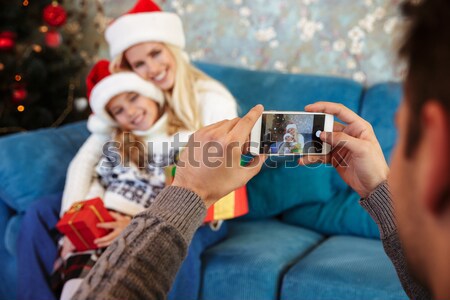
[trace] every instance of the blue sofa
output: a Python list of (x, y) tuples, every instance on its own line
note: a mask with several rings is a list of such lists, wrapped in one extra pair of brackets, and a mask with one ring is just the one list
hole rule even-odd
[[(249, 182), (250, 214), (230, 222), (230, 234), (226, 240), (208, 250), (204, 255), (202, 299), (258, 299), (403, 299), (408, 297), (403, 291), (394, 269), (382, 248), (376, 225), (358, 203), (358, 196), (347, 187), (331, 166), (298, 167), (295, 162), (284, 159), (273, 159), (268, 161), (262, 172)], [(0, 139), (0, 156), (2, 160), (0, 167), (0, 299), (15, 299), (16, 276), (16, 244), (22, 216), (30, 204), (41, 196), (62, 191), (67, 167), (71, 159), (88, 135), (84, 121), (54, 129), (47, 129), (7, 136)], [(386, 156), (390, 155), (396, 136), (393, 117), (401, 98), (401, 86), (395, 83), (383, 83), (367, 88), (354, 81), (341, 78), (253, 71), (209, 64), (199, 63), (200, 68), (226, 85), (237, 99), (242, 113), (258, 103), (264, 104), (267, 110), (302, 110), (306, 104), (321, 100), (343, 103), (372, 123)]]

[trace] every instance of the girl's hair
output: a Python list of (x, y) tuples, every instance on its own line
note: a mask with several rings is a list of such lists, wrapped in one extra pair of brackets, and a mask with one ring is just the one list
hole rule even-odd
[[(168, 112), (169, 126), (169, 134), (173, 134), (181, 129), (186, 129), (192, 131), (200, 129), (203, 125), (201, 121), (200, 105), (195, 92), (195, 84), (197, 80), (214, 80), (192, 65), (185, 56), (186, 55), (180, 48), (168, 44), (164, 44), (168, 49), (175, 59), (176, 67), (175, 83), (172, 92), (165, 92), (166, 99), (169, 104)], [(133, 71), (123, 53), (111, 61), (110, 70), (113, 74), (124, 70)]]
[(148, 162), (147, 156), (148, 154), (147, 147), (145, 143), (142, 139), (131, 132), (126, 131), (119, 127), (115, 131), (114, 141), (118, 143), (119, 147), (119, 150), (123, 166), (129, 167), (131, 162), (139, 168), (145, 168)]

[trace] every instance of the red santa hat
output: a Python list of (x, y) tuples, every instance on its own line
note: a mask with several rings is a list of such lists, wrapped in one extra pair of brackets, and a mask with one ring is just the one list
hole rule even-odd
[(157, 102), (161, 108), (164, 104), (164, 96), (161, 90), (151, 83), (146, 81), (133, 72), (123, 72), (112, 74), (108, 71), (109, 61), (105, 60), (101, 60), (94, 66), (88, 75), (86, 81), (87, 91), (87, 95), (89, 99), (89, 103), (93, 113), (93, 117), (88, 120), (88, 127), (92, 132), (103, 131), (108, 127), (115, 127), (116, 123), (106, 110), (107, 103), (115, 96), (125, 92), (135, 92), (141, 95), (149, 98)]
[(109, 25), (105, 32), (105, 37), (109, 45), (111, 60), (132, 46), (144, 42), (161, 42), (170, 44), (178, 47), (184, 50), (185, 44), (185, 38), (181, 19), (175, 13), (163, 12), (152, 0), (138, 0), (132, 9), (118, 18)]

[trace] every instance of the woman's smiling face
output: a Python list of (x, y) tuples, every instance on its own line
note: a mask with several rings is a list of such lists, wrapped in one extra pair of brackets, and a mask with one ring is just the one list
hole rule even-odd
[(121, 93), (110, 100), (106, 106), (106, 109), (119, 125), (122, 129), (131, 131), (136, 130), (142, 130), (140, 131), (148, 130), (157, 121), (159, 114), (159, 108), (158, 103), (146, 97), (140, 95), (134, 92), (129, 92), (127, 93)]
[(131, 67), (133, 71), (146, 80), (151, 82), (164, 91), (169, 91), (173, 89), (175, 83), (176, 67), (175, 58), (169, 50), (164, 44), (156, 42), (145, 42), (138, 44), (131, 47), (124, 52), (124, 57)]

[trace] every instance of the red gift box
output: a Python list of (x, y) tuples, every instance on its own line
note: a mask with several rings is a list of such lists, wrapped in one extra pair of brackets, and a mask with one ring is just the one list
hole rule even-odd
[(63, 216), (56, 225), (57, 229), (62, 233), (67, 236), (74, 245), (78, 251), (84, 251), (98, 248), (94, 241), (97, 238), (104, 236), (110, 232), (110, 230), (96, 227), (98, 223), (111, 222), (115, 220), (109, 213), (103, 204), (103, 201), (99, 198), (95, 198), (88, 200), (74, 203), (68, 211)]

